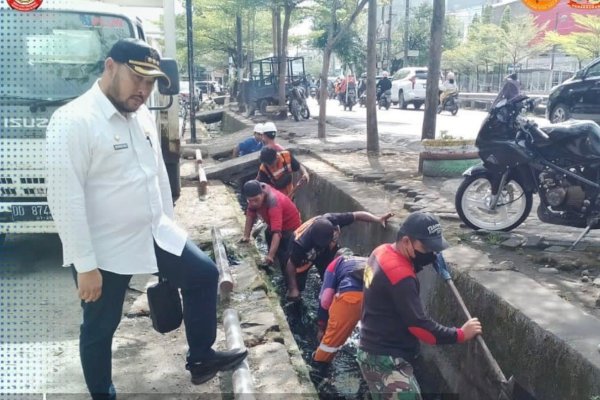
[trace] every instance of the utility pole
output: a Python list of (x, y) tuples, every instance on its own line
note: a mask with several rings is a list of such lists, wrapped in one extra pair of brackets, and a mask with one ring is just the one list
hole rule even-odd
[(408, 66), (408, 55), (409, 47), (408, 43), (409, 37), (409, 24), (410, 4), (410, 0), (405, 0), (405, 4), (404, 33), (404, 49), (403, 68)]
[(196, 108), (195, 96), (194, 73), (194, 60), (193, 37), (192, 8), (192, 0), (186, 0), (187, 37), (188, 64), (189, 86), (190, 108), (189, 113), (190, 119), (191, 139), (191, 143), (196, 143), (195, 106)]

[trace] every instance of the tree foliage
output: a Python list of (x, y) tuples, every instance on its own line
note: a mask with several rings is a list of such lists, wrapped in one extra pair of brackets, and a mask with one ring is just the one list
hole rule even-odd
[[(423, 3), (417, 7), (411, 8), (409, 23), (408, 45), (410, 50), (418, 50), (418, 56), (410, 58), (408, 64), (413, 65), (427, 65), (431, 37), (430, 30), (433, 13), (433, 6), (427, 3)], [(460, 22), (453, 16), (446, 16), (444, 23), (444, 30), (442, 44), (443, 49), (452, 49), (459, 46), (462, 34), (460, 30)], [(404, 33), (405, 21), (401, 21), (400, 26), (396, 29), (392, 35), (392, 54), (399, 56), (403, 55), (404, 46)]]
[(548, 48), (548, 44), (543, 38), (542, 33), (546, 26), (537, 26), (534, 19), (531, 15), (526, 15), (512, 18), (510, 12), (505, 11), (502, 17), (500, 26), (493, 24), (484, 24), (482, 19), (476, 19), (469, 28), (466, 42), (459, 47), (445, 51), (443, 55), (444, 65), (457, 71), (468, 72), (484, 67), (487, 72), (488, 67), (509, 62), (515, 65), (527, 58), (540, 54)]
[(565, 35), (561, 35), (556, 32), (551, 32), (546, 35), (546, 42), (552, 45), (557, 45), (567, 54), (577, 58), (581, 62), (595, 58), (600, 57), (600, 16), (588, 15), (572, 14), (577, 27), (581, 29), (581, 32), (574, 32)]
[[(272, 51), (271, 40), (271, 14), (267, 7), (267, 0), (193, 0), (194, 58), (195, 65), (201, 65), (215, 68), (227, 66), (230, 55), (236, 63), (236, 37), (235, 16), (238, 12), (242, 17), (243, 31), (245, 36), (243, 51), (246, 55), (251, 50), (258, 56), (267, 55)], [(179, 65), (187, 66), (187, 39), (186, 14), (176, 15), (176, 34), (177, 58)]]

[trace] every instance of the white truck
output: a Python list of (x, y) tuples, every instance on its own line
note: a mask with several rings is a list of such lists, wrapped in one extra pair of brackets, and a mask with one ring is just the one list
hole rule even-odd
[[(77, 1), (69, 3), (62, 0), (44, 1), (38, 11), (22, 12), (11, 9), (4, 2), (0, 7), (0, 142), (0, 247), (8, 233), (56, 233), (46, 198), (45, 173), (45, 131), (52, 113), (59, 107), (88, 90), (101, 74), (106, 55), (113, 44), (121, 38), (133, 37), (146, 40), (141, 21), (126, 15), (116, 6), (102, 3)], [(175, 199), (179, 195), (178, 170), (179, 154), (170, 154), (169, 148), (178, 153), (178, 146), (163, 142), (163, 149)], [(159, 133), (162, 138), (179, 140), (178, 132), (168, 132), (168, 124), (165, 111), (156, 112)], [(171, 96), (178, 93), (177, 69), (174, 60), (163, 60), (173, 72), (170, 82), (177, 82), (171, 89), (161, 88), (161, 94)], [(151, 106), (165, 99), (157, 94), (151, 101)]]

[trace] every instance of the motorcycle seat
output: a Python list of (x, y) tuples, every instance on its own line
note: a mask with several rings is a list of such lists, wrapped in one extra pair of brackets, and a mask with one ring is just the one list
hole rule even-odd
[(584, 135), (595, 141), (600, 141), (600, 127), (595, 123), (591, 121), (570, 121), (556, 124), (540, 128), (549, 136), (551, 141), (558, 141), (570, 138), (577, 137)]
[(594, 121), (568, 121), (568, 122), (556, 124), (541, 128), (549, 137), (548, 142), (557, 145), (567, 151), (569, 154), (591, 159), (596, 159), (600, 158), (600, 127)]

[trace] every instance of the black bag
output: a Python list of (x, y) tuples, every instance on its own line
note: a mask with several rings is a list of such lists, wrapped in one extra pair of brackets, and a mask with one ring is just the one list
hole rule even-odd
[(177, 329), (181, 325), (183, 317), (181, 300), (178, 289), (174, 287), (165, 279), (159, 277), (159, 282), (147, 289), (147, 295), (149, 307), (153, 328), (158, 332), (163, 334)]

